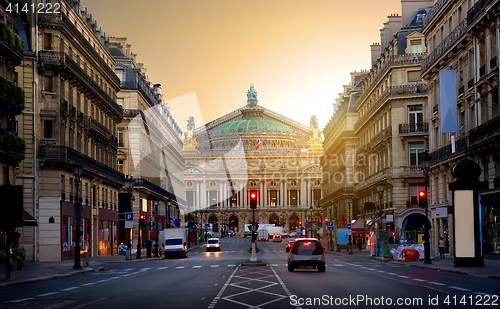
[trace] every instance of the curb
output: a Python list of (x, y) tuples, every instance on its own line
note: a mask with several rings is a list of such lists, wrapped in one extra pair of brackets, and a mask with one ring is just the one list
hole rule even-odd
[(85, 270), (69, 273), (58, 274), (49, 276), (34, 278), (24, 280), (10, 283), (0, 284), (0, 289), (8, 288), (13, 287), (24, 285), (49, 281), (57, 279), (70, 277), (82, 274), (93, 272), (95, 272), (96, 271), (92, 268), (86, 268)]

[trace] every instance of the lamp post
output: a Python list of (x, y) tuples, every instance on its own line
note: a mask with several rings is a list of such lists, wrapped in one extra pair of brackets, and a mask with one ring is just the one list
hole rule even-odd
[(377, 243), (376, 256), (379, 256), (380, 232), (381, 228), (380, 227), (382, 223), (382, 219), (383, 209), (382, 201), (384, 192), (384, 185), (381, 184), (377, 186), (377, 191), (379, 195), (379, 219), (379, 223), (377, 229), (377, 236), (376, 234)]
[(159, 231), (158, 212), (158, 206), (159, 202), (157, 199), (155, 202), (155, 217), (156, 233), (154, 251), (154, 257), (159, 257)]
[[(349, 228), (348, 232), (348, 236), (349, 246), (348, 255), (352, 255), (353, 254), (352, 249), (352, 232)], [(351, 211), (351, 206), (352, 206), (351, 202), (347, 202), (348, 209), (348, 213), (347, 215), (348, 219), (348, 223), (350, 224), (352, 220)]]
[(80, 244), (81, 233), (80, 229), (81, 223), (81, 214), (83, 211), (83, 205), (79, 201), (79, 186), (80, 180), (83, 174), (83, 167), (77, 160), (73, 167), (73, 175), (75, 176), (76, 196), (76, 200), (74, 206), (73, 206), (75, 214), (74, 218), (75, 224), (75, 237), (74, 258), (74, 262), (73, 269), (82, 269), (80, 251), (81, 251)]
[[(132, 192), (135, 184), (135, 179), (131, 176), (126, 175), (124, 183), (130, 198), (130, 207), (129, 211), (133, 211), (132, 202), (134, 199)], [(130, 236), (131, 230), (129, 227), (126, 232), (127, 251), (125, 256), (127, 261), (132, 259), (131, 254), (131, 240)]]
[(427, 224), (428, 222), (428, 200), (427, 196), (428, 196), (427, 192), (428, 184), (428, 174), (432, 158), (427, 151), (422, 154), (421, 159), (421, 167), (424, 174), (425, 182), (425, 211), (426, 221), (424, 225), (424, 264), (432, 264), (430, 257), (430, 251), (429, 232)]

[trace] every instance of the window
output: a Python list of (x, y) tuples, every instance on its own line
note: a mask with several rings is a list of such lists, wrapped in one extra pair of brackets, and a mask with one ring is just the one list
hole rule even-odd
[(420, 54), (422, 53), (422, 49), (421, 40), (412, 40), (411, 43), (411, 53), (414, 54)]
[(411, 206), (424, 206), (426, 205), (421, 205), (424, 201), (425, 203), (425, 195), (427, 194), (424, 194), (424, 197), (420, 197), (419, 193), (423, 191), (424, 193), (425, 191), (425, 185), (411, 185), (410, 188), (410, 200)]
[(276, 190), (270, 190), (269, 195), (269, 206), (274, 207), (276, 207), (278, 204), (278, 191)]
[(321, 197), (321, 190), (319, 189), (313, 189), (311, 193), (312, 193), (312, 197), (313, 201), (312, 200), (313, 206), (319, 206), (319, 204)]
[(119, 130), (118, 133), (118, 139), (119, 147), (124, 147), (124, 132), (121, 130)]
[(448, 26), (448, 34), (451, 34), (453, 30), (453, 28), (452, 17), (449, 17)]
[(123, 85), (124, 78), (125, 76), (125, 72), (122, 70), (115, 70), (115, 73), (118, 77), (120, 81), (120, 85), (124, 86)]
[(460, 5), (458, 8), (458, 22), (459, 24), (462, 20), (462, 8)]
[(496, 67), (497, 63), (496, 54), (497, 56), (497, 51), (496, 32), (496, 27), (494, 26), (490, 28), (490, 38), (491, 56), (490, 67), (490, 71), (494, 68)]
[(424, 151), (424, 147), (423, 143), (409, 143), (409, 149), (410, 153), (409, 158), (410, 165), (416, 166), (414, 165), (420, 165), (420, 164), (419, 160), (421, 155)]
[(417, 105), (413, 106), (408, 106), (408, 116), (409, 132), (418, 132), (423, 131), (423, 114), (422, 105)]
[(46, 50), (52, 50), (52, 34), (50, 33), (44, 33), (43, 38), (43, 49)]
[(44, 138), (53, 138), (53, 121), (51, 120), (45, 120), (43, 121), (44, 127), (43, 125), (44, 134)]
[(124, 160), (118, 160), (117, 163), (117, 170), (122, 173), (123, 173), (124, 167)]
[(44, 82), (43, 87), (44, 91), (47, 91), (52, 92), (53, 87), (52, 82), (52, 77), (50, 76), (44, 76)]
[(289, 204), (292, 206), (297, 206), (298, 204), (298, 199), (299, 191), (297, 190), (290, 190), (290, 197)]

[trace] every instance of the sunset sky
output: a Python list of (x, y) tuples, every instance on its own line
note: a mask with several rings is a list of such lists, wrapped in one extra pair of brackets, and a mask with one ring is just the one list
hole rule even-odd
[(188, 94), (190, 98), (197, 98), (203, 119), (196, 114), (196, 126), (213, 120), (246, 104), (246, 92), (252, 82), (255, 86), (260, 105), (309, 126), (310, 115), (317, 115), (321, 130), (333, 114), (333, 103), (344, 85), (350, 82), (350, 72), (370, 69), (370, 44), (380, 41), (380, 30), (390, 14), (401, 14), (400, 0), (235, 0), (148, 0), (138, 1), (116, 0), (80, 0), (107, 34), (118, 37), (127, 37), (134, 53), (138, 54), (137, 60), (145, 64), (149, 81), (162, 84), (164, 100), (170, 103), (172, 113), (182, 130), (186, 130), (186, 118), (197, 113), (172, 99)]

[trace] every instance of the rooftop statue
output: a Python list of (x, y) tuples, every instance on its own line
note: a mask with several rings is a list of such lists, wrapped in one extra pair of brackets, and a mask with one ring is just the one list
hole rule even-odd
[(188, 120), (186, 121), (188, 122), (187, 125), (187, 131), (193, 131), (193, 130), (195, 127), (195, 121), (193, 116), (190, 116)]
[(316, 116), (314, 115), (312, 115), (311, 118), (310, 123), (310, 127), (314, 129), (318, 128), (318, 120)]
[(250, 90), (247, 91), (247, 95), (248, 101), (257, 101), (257, 93), (254, 88), (254, 85), (252, 84), (251, 83)]

